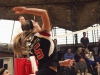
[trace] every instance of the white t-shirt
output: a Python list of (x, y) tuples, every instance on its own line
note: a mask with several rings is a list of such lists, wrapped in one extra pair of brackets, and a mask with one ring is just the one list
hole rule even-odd
[(86, 54), (86, 56), (88, 59), (89, 60), (94, 61), (94, 57), (92, 52), (90, 50), (90, 52)]

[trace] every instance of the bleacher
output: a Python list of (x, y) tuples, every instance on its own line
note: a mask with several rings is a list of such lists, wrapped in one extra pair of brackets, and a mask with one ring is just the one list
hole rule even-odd
[[(78, 46), (71, 46), (71, 45), (68, 45), (69, 46), (65, 45), (60, 47), (60, 51), (58, 52), (58, 56), (60, 56), (58, 57), (59, 60), (63, 60), (63, 57), (64, 55), (67, 51), (68, 48), (72, 48), (72, 53), (74, 53), (75, 55), (76, 52), (78, 47), (79, 47), (79, 45)], [(69, 71), (66, 71), (64, 70), (64, 67), (58, 67), (58, 72), (57, 75), (71, 75), (69, 74)], [(97, 69), (94, 67), (94, 70), (88, 69), (88, 72), (91, 73), (92, 75), (99, 75), (97, 74)], [(93, 52), (94, 45), (92, 44), (89, 46), (90, 51), (92, 51), (93, 53), (95, 52)], [(77, 75), (74, 73), (74, 75)], [(76, 72), (76, 73), (78, 73)], [(76, 70), (75, 70), (76, 71)]]

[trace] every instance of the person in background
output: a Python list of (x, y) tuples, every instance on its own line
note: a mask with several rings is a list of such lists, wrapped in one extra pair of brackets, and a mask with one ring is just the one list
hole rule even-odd
[(55, 48), (54, 46), (55, 51), (57, 51), (58, 56), (58, 60), (61, 60), (62, 58), (61, 49), (60, 51), (60, 46), (57, 45), (57, 39), (55, 39), (53, 40), (54, 44)]
[(78, 47), (76, 54), (74, 56), (75, 61), (78, 62), (79, 62), (80, 58), (84, 58), (85, 60), (85, 55), (83, 51), (82, 52), (82, 47)]
[(89, 44), (89, 40), (87, 36), (86, 38), (86, 32), (83, 32), (83, 36), (80, 41), (81, 43), (82, 48), (88, 48)]
[(24, 25), (23, 27), (23, 22), (24, 24), (25, 20), (24, 16), (19, 16), (19, 22), (21, 23), (21, 27), (22, 31), (27, 30), (33, 29), (34, 28), (36, 32), (37, 32), (41, 31), (41, 27), (39, 26), (38, 22), (36, 22), (33, 20), (28, 20), (29, 23), (30, 21), (30, 25), (25, 25), (27, 26)]
[(72, 52), (71, 48), (68, 48), (67, 53), (64, 54), (64, 60), (69, 59), (74, 59), (74, 54)]
[(85, 54), (87, 64), (88, 68), (92, 69), (91, 70), (95, 69), (93, 68), (95, 63), (94, 57), (92, 52), (88, 50), (90, 49), (86, 48), (84, 52)]
[(1, 68), (0, 69), (0, 75), (11, 75), (9, 71), (7, 70), (9, 69)]
[(77, 64), (76, 62), (76, 67), (77, 75), (90, 75), (92, 74), (88, 73), (88, 70), (87, 65), (84, 59), (85, 58), (80, 58), (79, 62)]
[(57, 39), (55, 39), (53, 40), (55, 47), (55, 49), (58, 51), (60, 51), (60, 48), (57, 44)]
[[(70, 48), (68, 48), (67, 53), (64, 54), (64, 60), (69, 59), (74, 60), (74, 54), (72, 53), (72, 49)], [(75, 67), (76, 62), (74, 62), (73, 65)]]
[[(64, 68), (65, 72), (66, 70), (66, 75), (76, 75), (75, 69), (76, 65), (76, 62), (73, 62), (73, 66), (71, 68), (65, 67)], [(74, 60), (74, 53), (73, 55), (72, 50), (73, 49), (69, 48), (67, 49), (67, 53), (64, 54), (64, 60), (69, 59)]]
[(19, 16), (19, 18), (18, 19), (21, 24), (25, 21), (25, 17), (23, 16)]

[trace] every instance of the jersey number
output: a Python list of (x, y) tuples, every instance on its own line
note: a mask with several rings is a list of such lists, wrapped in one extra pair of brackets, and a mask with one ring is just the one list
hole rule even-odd
[(43, 58), (44, 56), (43, 51), (42, 53), (42, 49), (38, 48), (40, 47), (40, 44), (38, 42), (34, 47), (34, 51), (37, 56), (37, 57), (39, 60)]

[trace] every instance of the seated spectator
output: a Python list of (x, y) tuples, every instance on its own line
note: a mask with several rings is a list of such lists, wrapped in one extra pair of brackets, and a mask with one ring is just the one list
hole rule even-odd
[[(64, 54), (64, 60), (69, 59), (75, 60), (74, 59), (74, 54), (72, 53), (72, 49), (70, 48), (68, 48), (67, 53)], [(74, 66), (76, 64), (74, 61)]]
[[(75, 61), (73, 65), (71, 68), (65, 67), (64, 68), (65, 72), (66, 70), (66, 75), (76, 75), (75, 68), (75, 63), (76, 65)], [(71, 48), (68, 48), (67, 53), (64, 54), (64, 60), (69, 59), (74, 59), (74, 54), (72, 52)]]
[(94, 57), (92, 52), (88, 50), (90, 49), (86, 48), (85, 51), (85, 55), (87, 64), (90, 69), (93, 70), (93, 67), (95, 63)]
[(76, 64), (76, 67), (77, 75), (90, 75), (92, 74), (88, 73), (88, 70), (87, 65), (84, 59), (85, 58), (80, 58), (79, 62)]
[(64, 60), (69, 59), (74, 59), (74, 54), (73, 54), (71, 49), (70, 48), (66, 51), (68, 52), (64, 54)]
[(85, 55), (83, 51), (82, 52), (82, 47), (79, 47), (77, 50), (77, 52), (74, 56), (74, 58), (76, 62), (80, 62), (79, 61), (80, 58), (84, 58), (85, 60)]
[(100, 75), (100, 52), (98, 56), (97, 55), (95, 59), (97, 71), (98, 73), (98, 75)]
[(11, 75), (8, 70), (4, 68), (0, 68), (0, 75)]

